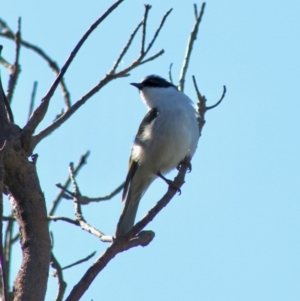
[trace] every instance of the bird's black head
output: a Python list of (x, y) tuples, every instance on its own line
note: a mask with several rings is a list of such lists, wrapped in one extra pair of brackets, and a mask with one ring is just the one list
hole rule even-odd
[(136, 87), (140, 90), (141, 90), (145, 87), (151, 87), (162, 88), (175, 87), (177, 90), (176, 86), (169, 82), (163, 78), (159, 76), (155, 75), (150, 75), (146, 77), (139, 83), (132, 83), (130, 84)]

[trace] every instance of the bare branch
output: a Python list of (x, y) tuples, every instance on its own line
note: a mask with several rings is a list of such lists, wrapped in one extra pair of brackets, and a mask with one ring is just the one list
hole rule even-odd
[(172, 68), (173, 64), (172, 62), (169, 67), (169, 73), (168, 71), (169, 77), (169, 81), (173, 84), (172, 72)]
[(198, 101), (197, 104), (197, 110), (198, 114), (197, 119), (199, 127), (199, 136), (201, 136), (202, 129), (205, 123), (206, 104), (206, 100), (205, 96), (202, 96), (198, 88), (196, 81), (195, 76), (192, 76), (193, 81), (197, 96)]
[(73, 263), (62, 268), (62, 270), (64, 270), (80, 264), (87, 261), (93, 257), (96, 253), (96, 251), (93, 252), (89, 255), (84, 258)]
[(48, 220), (53, 221), (64, 221), (77, 226), (81, 226), (80, 225), (78, 220), (71, 219), (67, 217), (59, 216), (48, 216)]
[(195, 18), (197, 21), (198, 16), (198, 12), (197, 5), (195, 2), (194, 7), (194, 12)]
[(80, 197), (80, 192), (79, 188), (75, 179), (75, 174), (73, 166), (73, 163), (70, 163), (69, 168), (70, 173), (70, 177), (73, 187), (75, 197), (74, 198), (74, 206), (76, 219), (78, 220), (82, 229), (94, 235), (100, 239), (104, 236), (106, 235), (100, 231), (86, 222), (83, 216), (80, 202), (78, 201), (78, 197)]
[(221, 97), (219, 101), (214, 105), (207, 107), (206, 106), (206, 110), (208, 110), (212, 109), (216, 107), (221, 103), (225, 96), (226, 92), (226, 87), (224, 84), (223, 88), (223, 92)]
[(140, 57), (144, 56), (145, 52), (145, 48), (146, 32), (147, 21), (149, 10), (151, 9), (151, 5), (145, 5), (145, 9), (144, 16), (142, 23), (143, 27), (142, 28), (142, 39), (141, 44)]
[[(124, 183), (123, 183), (120, 185), (114, 190), (112, 192), (105, 196), (100, 197), (92, 198), (86, 196), (80, 195), (82, 196), (77, 196), (78, 200), (81, 205), (86, 205), (90, 203), (105, 201), (110, 200), (122, 190), (124, 186)], [(75, 196), (75, 194), (68, 190), (63, 186), (59, 183), (55, 185), (66, 193), (63, 197), (69, 200), (74, 198)]]
[[(49, 66), (55, 74), (57, 77), (58, 73), (59, 75), (60, 69), (56, 62), (52, 59), (51, 59), (49, 55), (45, 53), (45, 51), (39, 47), (28, 42), (22, 39), (21, 40), (21, 45), (33, 51), (37, 54), (47, 62)], [(60, 84), (62, 91), (62, 92), (66, 107), (68, 108), (71, 106), (70, 101), (70, 95), (63, 78), (62, 77)], [(0, 26), (2, 25), (3, 28), (5, 28), (4, 31), (0, 32), (0, 36), (6, 37), (7, 38), (11, 40), (14, 40), (14, 34), (4, 21), (0, 19)]]
[(12, 70), (13, 66), (12, 64), (11, 64), (6, 60), (2, 57), (0, 57), (0, 64), (2, 65), (10, 71)]
[(167, 18), (172, 11), (172, 9), (170, 9), (170, 10), (166, 12), (166, 13), (163, 17), (160, 24), (153, 37), (150, 43), (149, 43), (147, 48), (144, 54), (144, 56), (147, 54), (152, 47), (158, 36)]
[(3, 224), (2, 220), (3, 212), (3, 190), (4, 172), (3, 158), (5, 150), (6, 144), (7, 146), (7, 141), (5, 140), (3, 145), (0, 149), (0, 258), (1, 276), (2, 286), (4, 301), (8, 301), (8, 285), (6, 269), (6, 264), (4, 255), (3, 244)]
[(186, 173), (189, 168), (189, 164), (188, 165), (184, 161), (180, 166), (178, 175), (175, 177), (174, 182), (175, 185), (173, 186), (170, 185), (167, 192), (157, 203), (131, 230), (125, 235), (126, 237), (131, 238), (133, 237), (147, 226), (155, 217), (172, 199), (185, 182), (185, 177)]
[[(4, 127), (4, 125), (7, 125), (9, 121), (13, 120), (13, 116), (11, 108), (3, 89), (1, 78), (1, 75), (0, 77), (0, 121), (2, 124), (2, 130)], [(3, 48), (2, 44), (1, 46), (0, 44), (0, 55)]]
[[(66, 300), (67, 301), (74, 301), (80, 299), (96, 277), (115, 256), (119, 253), (134, 247), (148, 245), (154, 237), (154, 233), (151, 231), (144, 231), (140, 232), (171, 200), (178, 191), (175, 187), (169, 186), (167, 193), (163, 197), (148, 213), (145, 217), (134, 226), (128, 233), (123, 236), (118, 237), (113, 240), (113, 242), (107, 249), (86, 272), (79, 282), (75, 285)], [(180, 167), (180, 171), (174, 181), (179, 189), (184, 183), (184, 178), (189, 166), (183, 163)]]
[(72, 116), (83, 104), (95, 94), (103, 87), (111, 81), (115, 79), (128, 76), (129, 74), (128, 72), (135, 68), (156, 58), (163, 54), (164, 52), (162, 49), (161, 51), (142, 62), (138, 61), (133, 62), (130, 66), (117, 73), (113, 74), (108, 74), (93, 88), (79, 100), (67, 111), (63, 115), (57, 119), (50, 125), (36, 135), (32, 137), (32, 149), (34, 149), (39, 142), (43, 139), (49, 135), (58, 128)]
[[(194, 43), (197, 38), (197, 34), (199, 26), (201, 22), (205, 7), (205, 1), (202, 5), (201, 10), (195, 21), (194, 27), (190, 35), (189, 40), (187, 46), (186, 52), (182, 67), (181, 72), (179, 79), (178, 89), (183, 92), (184, 90), (184, 86), (186, 74), (188, 67)], [(196, 10), (194, 5), (194, 11), (198, 11)]]
[(38, 83), (39, 82), (35, 81), (34, 80), (33, 87), (30, 100), (29, 111), (27, 120), (29, 120), (30, 117), (33, 111), (35, 99), (37, 88)]
[(139, 66), (143, 64), (147, 63), (157, 58), (163, 54), (164, 52), (163, 48), (162, 50), (159, 51), (159, 52), (145, 60), (140, 62), (139, 65)]
[(33, 113), (29, 120), (23, 129), (25, 136), (31, 136), (34, 132), (36, 128), (43, 119), (47, 111), (49, 103), (59, 83), (66, 72), (81, 47), (86, 40), (89, 36), (106, 17), (111, 14), (113, 10), (117, 8), (119, 4), (120, 4), (125, 0), (119, 0), (113, 4), (101, 17), (97, 19), (83, 36), (77, 44), (71, 53), (54, 82), (47, 93), (43, 98), (41, 103), (38, 107)]
[(14, 243), (13, 240), (13, 232), (15, 219), (13, 216), (12, 219), (9, 220), (6, 227), (4, 238), (4, 258), (5, 262), (6, 280), (7, 281), (6, 285), (7, 289), (9, 287), (10, 273), (10, 267), (12, 251), (12, 247)]
[(15, 218), (12, 216), (2, 216), (2, 221), (15, 221)]
[(11, 238), (11, 243), (12, 245), (18, 241), (19, 241), (20, 237), (20, 233), (16, 233), (16, 235), (15, 236)]
[(206, 101), (207, 101), (204, 95), (202, 96), (198, 88), (196, 81), (195, 76), (192, 76), (193, 81), (195, 90), (196, 90), (197, 98), (198, 100), (197, 105), (198, 119), (197, 117), (199, 127), (200, 135), (201, 137), (201, 132), (203, 127), (205, 123), (205, 113), (209, 110), (219, 105), (224, 98), (226, 93), (226, 86), (223, 86), (223, 91), (222, 95), (220, 99), (215, 105), (208, 107), (206, 105)]
[[(21, 18), (19, 18), (18, 21), (18, 29), (15, 35), (15, 41), (16, 45), (15, 58), (14, 64), (12, 68), (12, 71), (10, 75), (8, 84), (7, 93), (7, 99), (9, 104), (11, 104), (13, 95), (17, 82), (18, 77), (20, 72), (19, 58), (20, 54), (21, 38)], [(13, 122), (13, 120), (9, 120), (12, 122)]]
[(117, 188), (107, 195), (102, 197), (94, 198), (90, 198), (82, 196), (81, 200), (80, 198), (80, 202), (83, 206), (84, 205), (94, 202), (106, 201), (111, 199), (115, 196), (123, 189), (124, 185), (124, 183), (123, 183), (117, 187)]
[[(87, 163), (87, 159), (90, 153), (88, 150), (84, 155), (82, 155), (77, 165), (74, 170), (74, 176), (76, 176), (83, 166), (84, 165)], [(62, 198), (62, 196), (64, 192), (62, 191), (61, 191), (56, 198), (53, 203), (49, 211), (49, 215), (48, 213), (49, 216), (55, 215), (54, 214)], [(65, 188), (67, 188), (71, 182), (70, 176), (69, 176), (66, 181), (64, 185)]]
[(171, 8), (163, 17), (161, 22), (146, 50), (142, 55), (140, 54), (138, 58), (130, 65), (117, 73), (115, 73), (118, 66), (123, 56), (124, 56), (132, 42), (133, 38), (141, 25), (139, 24), (134, 31), (128, 41), (112, 68), (106, 76), (93, 88), (85, 95), (80, 99), (67, 111), (50, 125), (36, 135), (32, 137), (31, 145), (32, 151), (40, 141), (49, 135), (55, 130), (59, 127), (75, 113), (83, 104), (95, 94), (103, 87), (111, 81), (115, 79), (123, 77), (128, 76), (130, 71), (139, 66), (155, 59), (163, 54), (165, 50), (162, 50), (147, 59), (143, 60), (143, 59), (149, 51), (153, 45), (166, 19), (172, 10)]
[(135, 36), (139, 29), (142, 25), (142, 21), (141, 23), (139, 23), (129, 38), (125, 46), (121, 52), (119, 56), (114, 65), (109, 73), (110, 74), (114, 74), (120, 63), (122, 59), (128, 50)]
[(134, 238), (128, 242), (122, 237), (119, 239), (114, 241), (106, 250), (93, 264), (87, 271), (81, 279), (73, 288), (69, 295), (66, 299), (66, 301), (76, 301), (80, 299), (86, 291), (95, 278), (118, 253), (122, 252), (134, 247), (139, 246), (146, 246), (153, 238), (155, 234), (151, 231), (142, 231)]
[(67, 285), (67, 284), (64, 280), (63, 276), (62, 269), (58, 261), (54, 255), (52, 251), (51, 254), (51, 260), (50, 264), (53, 269), (55, 269), (55, 271), (54, 276), (57, 277), (58, 281), (58, 292), (55, 300), (58, 301), (62, 301)]

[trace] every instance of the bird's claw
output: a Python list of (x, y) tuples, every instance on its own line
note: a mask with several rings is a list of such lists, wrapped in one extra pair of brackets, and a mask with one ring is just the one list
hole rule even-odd
[(178, 186), (174, 181), (170, 180), (165, 177), (159, 172), (158, 171), (157, 176), (158, 176), (162, 179), (171, 187), (177, 190), (178, 194), (181, 195), (181, 190), (179, 186), (178, 188)]
[(180, 170), (180, 169), (183, 164), (187, 165), (188, 169), (187, 171), (189, 174), (192, 170), (192, 166), (190, 161), (187, 157), (184, 159), (178, 164), (177, 169)]

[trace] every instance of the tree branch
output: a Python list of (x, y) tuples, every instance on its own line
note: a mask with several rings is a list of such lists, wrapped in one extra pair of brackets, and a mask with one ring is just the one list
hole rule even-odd
[[(123, 183), (120, 185), (114, 190), (112, 192), (105, 196), (95, 198), (91, 198), (86, 196), (81, 195), (76, 197), (78, 200), (81, 205), (86, 205), (90, 203), (105, 201), (110, 200), (122, 190), (124, 186), (124, 183)], [(63, 196), (63, 197), (67, 199), (72, 199), (77, 196), (72, 192), (66, 189), (65, 187), (58, 183), (56, 186), (61, 189), (67, 194)]]
[(201, 136), (202, 129), (205, 123), (205, 113), (209, 110), (218, 106), (224, 98), (226, 93), (226, 87), (224, 84), (223, 88), (223, 92), (222, 95), (220, 99), (215, 105), (208, 107), (206, 105), (206, 101), (207, 101), (204, 95), (201, 95), (201, 94), (197, 85), (196, 81), (195, 76), (192, 76), (193, 81), (198, 101), (197, 104), (198, 119), (199, 131), (199, 136)]
[(80, 264), (87, 261), (93, 257), (96, 253), (96, 251), (93, 252), (84, 258), (73, 263), (62, 268), (62, 270), (64, 270)]
[[(10, 75), (8, 84), (7, 93), (7, 99), (9, 104), (11, 104), (13, 96), (14, 91), (16, 86), (18, 77), (20, 73), (19, 56), (20, 56), (21, 36), (21, 18), (19, 18), (18, 21), (18, 29), (14, 37), (16, 45), (15, 57), (15, 61), (13, 66), (12, 67), (12, 71)], [(9, 121), (13, 122), (13, 119)]]
[[(90, 153), (88, 150), (84, 155), (82, 155), (77, 165), (74, 170), (74, 176), (76, 176), (83, 166), (87, 163), (87, 159)], [(55, 215), (54, 214), (62, 198), (64, 192), (63, 190), (59, 192), (59, 193), (55, 200), (54, 200), (52, 205), (49, 211), (49, 215), (48, 213), (49, 216)], [(71, 182), (70, 176), (69, 175), (64, 185), (62, 186), (65, 188), (67, 188)]]
[(12, 70), (13, 66), (12, 64), (11, 64), (6, 60), (2, 57), (0, 57), (0, 64), (4, 66), (4, 67), (10, 71)]
[[(49, 55), (45, 53), (45, 51), (39, 47), (28, 42), (22, 39), (21, 38), (20, 43), (23, 47), (24, 47), (29, 49), (33, 51), (46, 61), (46, 62), (55, 74), (57, 77), (58, 73), (59, 75), (60, 69), (56, 62), (52, 59), (51, 59)], [(6, 37), (7, 38), (11, 40), (14, 40), (14, 35), (12, 31), (3, 20), (0, 19), (0, 26), (4, 29), (1, 33), (0, 31), (0, 36)], [(63, 78), (62, 77), (60, 84), (62, 91), (63, 96), (65, 103), (67, 109), (71, 106), (70, 101), (70, 94), (67, 88)]]
[[(171, 200), (177, 192), (176, 187), (169, 186), (167, 193), (163, 197), (148, 213), (145, 217), (134, 226), (128, 233), (123, 236), (118, 237), (113, 240), (113, 242), (107, 249), (93, 264), (86, 272), (79, 282), (75, 285), (66, 300), (67, 301), (72, 301), (79, 300), (83, 295), (95, 278), (116, 255), (131, 248), (139, 246), (145, 246), (149, 244), (154, 237), (154, 233), (151, 231), (144, 231), (140, 232), (147, 224), (151, 222), (154, 218)], [(177, 176), (174, 181), (179, 189), (184, 183), (184, 178), (189, 166), (183, 163)]]
[(169, 73), (168, 71), (169, 77), (169, 81), (173, 84), (172, 72), (172, 68), (173, 64), (172, 62), (169, 67)]
[(172, 9), (171, 9), (167, 11), (163, 17), (153, 37), (150, 43), (149, 43), (147, 48), (144, 53), (143, 57), (145, 57), (148, 53), (150, 49), (151, 49), (159, 34), (167, 18), (172, 11)]
[(78, 220), (71, 219), (67, 217), (59, 216), (48, 216), (48, 220), (53, 221), (64, 221), (77, 226), (80, 226), (80, 224)]
[(52, 251), (51, 256), (51, 260), (50, 264), (53, 269), (55, 269), (55, 271), (54, 276), (57, 277), (58, 281), (58, 292), (55, 300), (58, 301), (62, 301), (67, 285), (68, 284), (64, 281), (63, 274), (61, 266), (56, 258)]
[(69, 57), (62, 68), (59, 74), (55, 80), (47, 93), (43, 98), (41, 103), (33, 113), (29, 120), (23, 129), (24, 135), (30, 137), (34, 132), (36, 128), (43, 119), (47, 111), (49, 103), (59, 83), (66, 72), (81, 47), (87, 39), (92, 32), (96, 29), (98, 25), (102, 23), (102, 21), (106, 19), (106, 17), (110, 15), (124, 0), (119, 0), (113, 4), (101, 17), (97, 19), (83, 36), (77, 44), (71, 53)]
[(147, 21), (149, 10), (151, 9), (151, 5), (146, 4), (145, 6), (145, 10), (144, 15), (142, 22), (142, 36), (141, 43), (140, 56), (143, 56), (145, 53), (145, 48), (146, 32)]
[(7, 142), (6, 140), (3, 145), (0, 149), (0, 240), (1, 238), (0, 245), (0, 259), (1, 275), (3, 295), (4, 301), (8, 301), (8, 285), (6, 269), (6, 264), (4, 255), (3, 244), (3, 223), (2, 219), (3, 213), (3, 191), (4, 171), (3, 158), (5, 149)]
[(210, 110), (216, 107), (221, 103), (225, 96), (226, 92), (226, 87), (224, 84), (223, 88), (223, 92), (220, 99), (219, 100), (216, 104), (205, 108), (207, 109), (205, 110)]
[[(3, 129), (6, 127), (8, 127), (9, 121), (13, 120), (13, 113), (12, 113), (10, 105), (4, 92), (1, 79), (1, 75), (0, 78), (0, 123)], [(1, 54), (3, 47), (4, 46), (0, 45), (0, 56)]]
[(33, 111), (34, 107), (35, 99), (37, 88), (38, 82), (36, 81), (34, 81), (32, 91), (30, 100), (29, 111), (27, 120), (29, 120), (30, 117)]
[(127, 51), (132, 42), (133, 39), (141, 25), (139, 23), (135, 30), (134, 30), (125, 46), (121, 52), (118, 58), (109, 72), (99, 83), (80, 99), (67, 111), (63, 114), (50, 125), (36, 135), (32, 137), (31, 146), (32, 151), (40, 141), (49, 135), (58, 128), (72, 116), (82, 105), (102, 88), (111, 81), (119, 78), (128, 76), (130, 71), (136, 68), (141, 65), (153, 60), (160, 56), (164, 53), (164, 49), (158, 52), (147, 59), (143, 60), (144, 58), (152, 47), (157, 38), (160, 31), (167, 17), (171, 13), (172, 9), (169, 9), (163, 17), (160, 24), (147, 48), (145, 52), (139, 55), (140, 56), (127, 67), (120, 71), (116, 73), (116, 70), (121, 60)]
[[(196, 19), (192, 32), (191, 32), (187, 46), (186, 52), (182, 67), (181, 72), (179, 79), (178, 89), (183, 92), (184, 90), (184, 86), (186, 74), (188, 67), (194, 43), (197, 38), (198, 29), (201, 22), (205, 7), (205, 1), (202, 5), (201, 10), (199, 14), (196, 18)], [(197, 10), (197, 6), (196, 9), (194, 4), (194, 9), (195, 13)]]
[(122, 59), (127, 52), (136, 34), (142, 25), (142, 22), (137, 25), (137, 26), (130, 36), (126, 44), (120, 54), (112, 68), (109, 72), (108, 74), (114, 74), (120, 63)]
[(81, 196), (79, 188), (75, 179), (75, 175), (73, 165), (73, 163), (70, 163), (69, 168), (70, 174), (70, 178), (73, 186), (74, 194), (74, 206), (76, 219), (77, 219), (82, 229), (94, 235), (100, 239), (101, 241), (103, 236), (105, 237), (104, 241), (106, 242), (106, 235), (99, 230), (87, 223), (83, 216), (80, 203), (77, 199)]

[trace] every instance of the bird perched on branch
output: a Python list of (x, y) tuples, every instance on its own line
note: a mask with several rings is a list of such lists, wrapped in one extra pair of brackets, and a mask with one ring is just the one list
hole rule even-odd
[(194, 154), (196, 149), (199, 136), (199, 129), (197, 121), (197, 113), (193, 106), (190, 98), (178, 90), (176, 86), (161, 77), (154, 75), (146, 76), (140, 83), (131, 83), (134, 87), (138, 88), (142, 99), (148, 108), (148, 111), (141, 123), (134, 141), (131, 153), (128, 173), (125, 182), (122, 198), (125, 203), (124, 208), (119, 220), (116, 231), (116, 237), (125, 234), (133, 227), (139, 203), (143, 195), (153, 181), (158, 177), (163, 178), (170, 186), (173, 182), (166, 179), (164, 175), (179, 166), (182, 161), (186, 158), (191, 158)]

